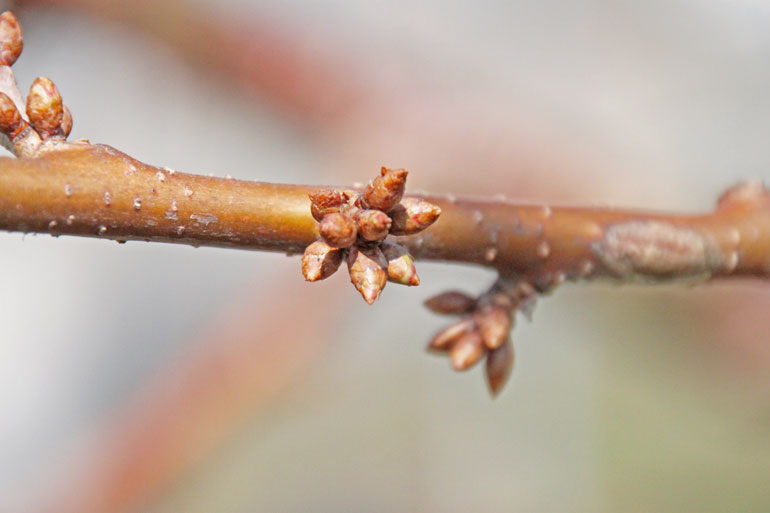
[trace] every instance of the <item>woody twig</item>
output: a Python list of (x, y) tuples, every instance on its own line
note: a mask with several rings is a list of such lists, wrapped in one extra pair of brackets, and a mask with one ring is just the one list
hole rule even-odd
[(378, 298), (387, 280), (409, 285), (419, 284), (412, 260), (434, 260), (486, 266), (497, 270), (501, 278), (483, 297), (441, 296), (428, 303), (433, 310), (465, 316), (431, 342), (432, 350), (448, 352), (454, 368), (462, 371), (488, 354), (487, 373), (492, 393), (498, 392), (514, 361), (508, 334), (516, 311), (530, 311), (535, 295), (549, 292), (562, 282), (606, 277), (622, 282), (659, 282), (685, 278), (689, 282), (741, 276), (770, 277), (770, 192), (760, 183), (747, 182), (724, 192), (713, 212), (701, 215), (674, 215), (608, 209), (523, 205), (504, 198), (486, 199), (425, 194), (406, 195), (406, 171), (385, 169), (364, 189), (272, 184), (192, 175), (142, 163), (111, 147), (66, 139), (73, 121), (51, 80), (37, 78), (23, 103), (10, 67), (21, 52), (21, 30), (12, 14), (4, 13), (0, 19), (0, 78), (0, 129), (18, 158), (0, 158), (0, 230), (95, 237), (119, 241), (138, 240), (304, 254), (301, 270), (309, 281), (325, 278), (346, 259), (352, 282), (370, 305)]

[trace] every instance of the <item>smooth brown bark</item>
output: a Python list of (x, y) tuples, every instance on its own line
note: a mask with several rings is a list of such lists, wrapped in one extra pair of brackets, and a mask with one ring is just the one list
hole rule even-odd
[[(741, 184), (724, 194), (715, 212), (697, 216), (671, 215), (606, 209), (520, 205), (509, 200), (461, 198), (448, 195), (420, 195), (443, 209), (437, 223), (418, 235), (395, 238), (419, 259), (476, 264), (498, 269), (501, 274), (524, 277), (543, 290), (566, 279), (611, 276), (626, 280), (654, 280), (746, 275), (770, 276), (770, 194), (758, 183)], [(121, 241), (138, 240), (298, 253), (318, 238), (318, 224), (311, 215), (308, 194), (318, 191), (320, 187), (274, 184), (192, 175), (146, 165), (110, 147), (79, 142), (67, 144), (34, 158), (0, 158), (0, 230), (96, 237)]]

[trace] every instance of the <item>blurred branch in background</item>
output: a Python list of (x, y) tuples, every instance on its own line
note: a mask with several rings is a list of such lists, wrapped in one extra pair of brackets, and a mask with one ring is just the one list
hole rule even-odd
[[(300, 280), (278, 277), (253, 283), (241, 296), (232, 298), (201, 325), (198, 335), (185, 342), (182, 353), (153, 379), (142, 385), (133, 398), (102, 422), (94, 432), (89, 431), (77, 445), (74, 461), (67, 461), (63, 468), (53, 468), (59, 495), (37, 498), (45, 501), (40, 511), (77, 512), (120, 512), (145, 508), (181, 477), (200, 464), (247, 420), (259, 415), (291, 383), (310, 368), (332, 340), (329, 329), (345, 316), (341, 294), (327, 290), (304, 288)], [(277, 292), (256, 297), (250, 290), (268, 285)]]

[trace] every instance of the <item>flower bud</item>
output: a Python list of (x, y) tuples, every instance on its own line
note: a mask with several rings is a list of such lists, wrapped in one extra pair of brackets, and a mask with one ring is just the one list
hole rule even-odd
[(388, 280), (392, 282), (410, 286), (417, 286), (420, 282), (414, 263), (414, 259), (404, 247), (394, 243), (385, 241), (381, 245), (382, 251), (388, 263), (387, 268)]
[(13, 65), (20, 55), (23, 48), (23, 40), (21, 28), (15, 15), (9, 11), (5, 11), (0, 16), (0, 65), (4, 65), (9, 66)]
[(336, 249), (322, 241), (318, 241), (309, 245), (304, 252), (302, 259), (302, 272), (306, 280), (311, 282), (324, 279), (330, 276), (337, 270), (341, 263), (342, 259), (342, 250)]
[(54, 84), (50, 79), (43, 77), (39, 77), (33, 82), (28, 95), (26, 108), (29, 119), (32, 126), (40, 135), (43, 140), (53, 136), (62, 134), (61, 126), (63, 117), (63, 106), (61, 96), (58, 90)]
[(321, 221), (325, 215), (332, 213), (336, 213), (340, 211), (340, 206), (346, 203), (349, 199), (348, 194), (342, 191), (325, 189), (309, 195), (311, 202), (311, 213), (316, 221)]
[(331, 213), (324, 216), (319, 225), (319, 231), (324, 240), (331, 246), (337, 248), (343, 248), (351, 246), (355, 242), (357, 235), (357, 229), (356, 224), (351, 218), (340, 213)]
[(472, 331), (464, 334), (458, 339), (449, 351), (449, 355), (452, 366), (456, 371), (460, 371), (468, 369), (480, 359), (485, 354), (485, 349), (480, 334), (476, 331)]
[(401, 200), (404, 192), (406, 179), (408, 172), (403, 169), (390, 169), (383, 166), (381, 169), (381, 176), (376, 177), (373, 181), (369, 183), (362, 197), (363, 205), (367, 208), (375, 209), (387, 212), (394, 208)]
[(435, 335), (428, 346), (428, 350), (437, 351), (445, 351), (450, 349), (454, 342), (458, 340), (463, 335), (474, 330), (475, 328), (475, 323), (471, 317), (465, 317), (447, 327)]
[(512, 327), (512, 316), (510, 310), (495, 306), (491, 306), (482, 309), (476, 312), (474, 316), (484, 343), (490, 349), (495, 349), (501, 346), (508, 336)]
[(425, 306), (435, 313), (442, 314), (460, 314), (469, 312), (473, 309), (476, 303), (475, 299), (468, 295), (458, 291), (448, 291), (432, 297), (425, 301)]
[(378, 241), (383, 239), (388, 235), (391, 224), (391, 219), (383, 211), (370, 209), (361, 211), (357, 214), (358, 232), (361, 237), (368, 241)]
[(394, 235), (409, 235), (420, 232), (435, 222), (441, 213), (440, 207), (423, 200), (416, 198), (404, 198), (390, 213), (392, 223), (390, 233)]
[(485, 369), (487, 382), (490, 390), (490, 394), (494, 397), (499, 393), (509, 378), (514, 362), (514, 349), (510, 339), (506, 339), (502, 345), (496, 349), (489, 352), (486, 361)]
[(361, 248), (353, 247), (350, 251), (347, 262), (351, 280), (356, 289), (360, 292), (366, 302), (371, 305), (378, 297), (387, 282), (387, 262), (382, 252), (378, 247), (366, 248)]

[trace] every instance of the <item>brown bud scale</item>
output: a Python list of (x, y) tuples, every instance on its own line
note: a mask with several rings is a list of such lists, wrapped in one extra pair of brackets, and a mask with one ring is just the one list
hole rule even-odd
[(432, 297), (425, 301), (425, 306), (435, 313), (442, 314), (462, 314), (470, 311), (476, 306), (476, 300), (470, 296), (459, 291), (448, 291)]
[(480, 334), (476, 331), (472, 331), (461, 336), (452, 347), (449, 352), (450, 361), (454, 370), (460, 371), (469, 369), (472, 366), (484, 355), (485, 351)]
[(490, 393), (494, 398), (500, 392), (510, 376), (514, 363), (514, 349), (510, 339), (506, 339), (502, 345), (488, 354), (485, 366), (485, 372)]
[(33, 82), (28, 95), (26, 109), (31, 124), (44, 140), (50, 137), (63, 134), (61, 127), (63, 116), (63, 106), (61, 96), (58, 90), (52, 81), (45, 77), (39, 77)]
[(332, 275), (338, 268), (342, 262), (343, 251), (332, 247), (322, 241), (318, 241), (309, 245), (304, 252), (302, 259), (302, 272), (306, 280), (311, 282), (324, 279)]
[(404, 198), (397, 207), (390, 212), (392, 223), (390, 233), (394, 235), (409, 235), (417, 233), (423, 230), (435, 222), (441, 214), (441, 208), (428, 202), (417, 198)]
[(351, 280), (356, 289), (359, 291), (366, 302), (371, 305), (379, 296), (387, 281), (387, 262), (382, 252), (378, 247), (364, 248), (353, 247), (350, 251), (347, 262)]
[(0, 65), (12, 66), (21, 54), (23, 47), (23, 40), (22, 31), (17, 19), (12, 12), (7, 11), (0, 14)]
[(390, 169), (382, 166), (381, 174), (368, 184), (362, 196), (362, 202), (365, 207), (380, 210), (384, 212), (388, 212), (394, 208), (402, 199), (405, 188), (405, 184), (408, 172), (403, 169)]
[(367, 209), (357, 213), (358, 232), (361, 237), (367, 241), (372, 242), (382, 240), (388, 235), (392, 222), (389, 216), (380, 210)]
[(350, 198), (346, 192), (337, 190), (331, 190), (325, 189), (309, 195), (311, 202), (311, 213), (316, 221), (321, 221), (325, 215), (332, 213), (340, 212), (340, 206), (346, 204)]
[(324, 240), (331, 246), (337, 248), (343, 248), (351, 246), (356, 240), (357, 234), (357, 227), (355, 222), (351, 218), (340, 213), (331, 213), (324, 216), (319, 225), (319, 231)]
[(65, 138), (69, 136), (71, 132), (73, 124), (73, 119), (71, 113), (69, 109), (66, 105), (63, 105), (63, 113), (61, 125), (61, 130)]
[(495, 349), (501, 346), (508, 337), (512, 326), (512, 316), (510, 311), (503, 308), (493, 306), (493, 307), (484, 308), (477, 312), (474, 316), (484, 343), (490, 349)]
[(428, 346), (428, 350), (441, 351), (445, 351), (451, 348), (452, 344), (458, 340), (463, 335), (475, 329), (475, 323), (472, 318), (466, 317), (452, 324), (435, 335)]
[(0, 132), (5, 133), (12, 142), (28, 125), (21, 115), (12, 99), (2, 92), (0, 92)]

